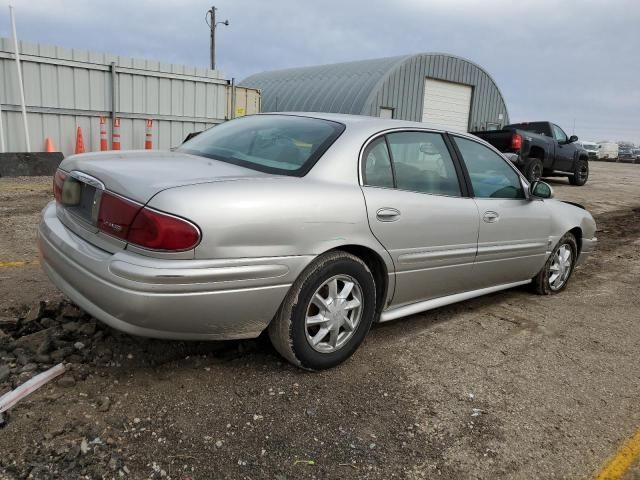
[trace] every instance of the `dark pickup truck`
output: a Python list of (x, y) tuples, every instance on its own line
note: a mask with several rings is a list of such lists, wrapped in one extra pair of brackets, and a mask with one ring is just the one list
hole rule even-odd
[(567, 176), (572, 185), (582, 186), (587, 182), (589, 174), (588, 152), (577, 142), (578, 136), (568, 137), (560, 127), (550, 122), (538, 121), (508, 125), (499, 130), (471, 132), (492, 145), (502, 152), (512, 154), (508, 156), (529, 181), (533, 182), (544, 176)]

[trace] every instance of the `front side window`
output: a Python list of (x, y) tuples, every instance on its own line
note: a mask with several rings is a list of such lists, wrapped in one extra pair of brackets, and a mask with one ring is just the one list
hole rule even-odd
[(229, 121), (209, 129), (184, 143), (176, 150), (206, 157), (269, 173), (297, 176), (304, 175), (341, 134), (345, 128), (343, 124), (321, 119), (281, 115), (255, 115)]
[(525, 198), (524, 190), (521, 183), (519, 175), (513, 170), (501, 156), (480, 143), (460, 137), (454, 137), (457, 146), (462, 156), (468, 171), (474, 192), (474, 196), (480, 198), (490, 198), (521, 199)]
[(370, 186), (375, 186), (393, 188), (393, 176), (389, 154), (384, 137), (379, 137), (368, 145), (363, 155), (364, 167), (364, 184)]
[(552, 124), (553, 135), (556, 140), (560, 143), (566, 143), (567, 141), (567, 137), (563, 130), (561, 128), (554, 124)]
[(423, 193), (452, 196), (461, 196), (458, 178), (453, 162), (442, 136), (436, 133), (416, 132), (405, 132), (391, 133), (387, 135), (396, 178), (396, 187), (400, 189)]

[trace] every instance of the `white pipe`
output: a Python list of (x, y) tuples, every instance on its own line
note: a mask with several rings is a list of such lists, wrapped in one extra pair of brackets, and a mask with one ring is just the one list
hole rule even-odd
[(1, 103), (0, 105), (0, 153), (5, 153), (5, 146), (3, 128), (2, 118), (2, 114)]
[(38, 389), (48, 382), (65, 372), (65, 366), (61, 363), (39, 374), (18, 387), (14, 390), (7, 393), (0, 397), (0, 414), (13, 406), (19, 401), (25, 397)]
[(15, 20), (13, 6), (9, 5), (13, 35), (15, 56), (18, 76), (18, 82), (20, 91), (22, 112), (25, 136), (26, 144), (26, 152), (31, 152), (27, 117), (23, 81), (17, 37)]

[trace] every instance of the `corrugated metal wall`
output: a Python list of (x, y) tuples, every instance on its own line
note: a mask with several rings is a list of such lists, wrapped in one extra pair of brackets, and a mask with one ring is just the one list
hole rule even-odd
[(431, 78), (469, 85), (473, 88), (469, 126), (470, 130), (481, 130), (508, 123), (509, 119), (506, 104), (496, 84), (487, 72), (473, 62), (447, 54), (426, 53), (420, 54), (266, 72), (255, 74), (243, 80), (240, 85), (262, 89), (263, 111), (312, 111), (346, 113), (378, 116), (380, 107), (394, 108), (394, 118), (421, 122), (425, 80)]
[[(394, 108), (394, 118), (416, 121), (422, 120), (425, 79), (430, 78), (468, 85), (473, 88), (469, 126), (470, 131), (487, 129), (493, 124), (503, 125), (509, 122), (507, 107), (497, 86), (493, 80), (482, 68), (467, 60), (453, 56), (441, 54), (420, 54), (411, 57), (390, 72), (379, 87), (372, 92), (362, 114), (378, 116), (380, 106)], [(502, 113), (502, 119), (498, 118)]]
[[(153, 119), (153, 136), (154, 148), (166, 149), (179, 144), (189, 132), (202, 130), (231, 117), (227, 98), (231, 96), (231, 88), (228, 81), (219, 77), (219, 72), (180, 65), (176, 65), (74, 49), (20, 42), (20, 49), (32, 151), (43, 151), (46, 137), (51, 137), (55, 147), (66, 155), (74, 152), (76, 126), (82, 127), (86, 150), (99, 151), (99, 117), (115, 115), (121, 119), (121, 149), (139, 149), (144, 147), (145, 119)], [(20, 101), (13, 45), (11, 39), (1, 38), (0, 43), (0, 99), (6, 151), (25, 151), (25, 145), (20, 108)], [(236, 97), (259, 96), (259, 91), (244, 92), (236, 87)], [(256, 113), (254, 101), (244, 105), (245, 114)], [(107, 119), (108, 136), (111, 141), (111, 120)]]

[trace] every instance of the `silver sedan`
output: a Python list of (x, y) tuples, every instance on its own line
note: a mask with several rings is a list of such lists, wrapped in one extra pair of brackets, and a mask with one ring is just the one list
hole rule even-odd
[(65, 158), (54, 178), (55, 201), (45, 208), (38, 232), (42, 266), (53, 282), (80, 307), (114, 328), (136, 335), (170, 339), (232, 339), (257, 337), (266, 329), (275, 347), (286, 359), (306, 369), (327, 369), (347, 359), (362, 342), (373, 322), (387, 321), (527, 283), (540, 295), (556, 294), (565, 288), (576, 265), (594, 249), (596, 227), (592, 216), (579, 205), (553, 200), (551, 187), (541, 181), (530, 185), (495, 148), (471, 135), (431, 129), (417, 123), (335, 114), (263, 114), (230, 121), (205, 131), (171, 152), (145, 151), (93, 153)]

